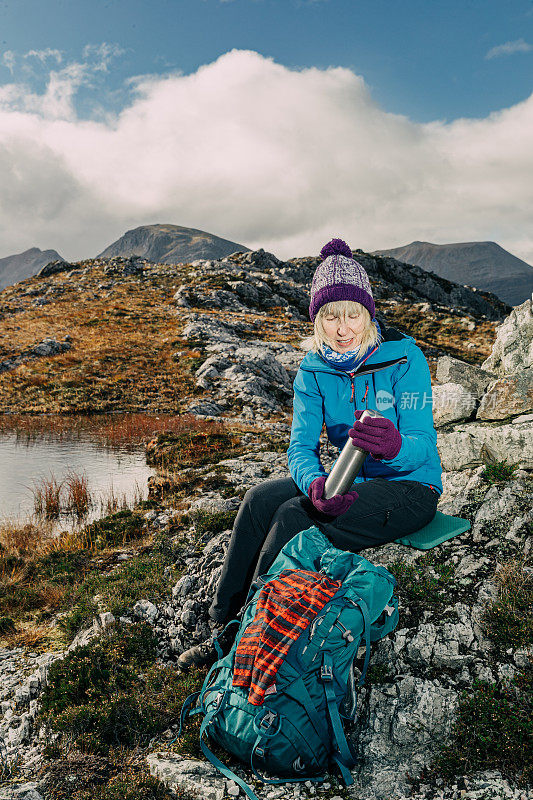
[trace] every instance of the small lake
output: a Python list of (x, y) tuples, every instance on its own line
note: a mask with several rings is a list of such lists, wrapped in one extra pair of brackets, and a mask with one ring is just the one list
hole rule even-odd
[[(97, 435), (94, 424), (85, 428), (75, 417), (63, 424), (60, 430), (51, 429), (48, 421), (44, 417), (41, 429), (34, 419), (31, 428), (10, 430), (3, 415), (0, 433), (0, 524), (6, 520), (19, 522), (40, 521), (34, 510), (34, 489), (44, 481), (54, 477), (58, 484), (65, 486), (69, 475), (75, 474), (84, 478), (91, 501), (89, 512), (79, 520), (73, 513), (67, 513), (62, 499), (62, 511), (51, 527), (56, 530), (71, 530), (110, 512), (110, 502), (114, 502), (117, 508), (132, 506), (136, 501), (147, 498), (147, 479), (156, 471), (146, 465), (144, 445), (127, 443), (108, 443), (102, 435)], [(66, 499), (67, 489), (63, 488), (59, 497)], [(119, 415), (113, 415), (115, 425)]]

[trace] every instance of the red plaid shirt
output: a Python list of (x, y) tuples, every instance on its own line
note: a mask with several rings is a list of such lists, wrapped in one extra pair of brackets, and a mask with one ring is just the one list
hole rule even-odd
[(250, 687), (248, 701), (254, 705), (262, 705), (266, 690), (274, 683), (277, 672), (290, 646), (307, 627), (313, 619), (340, 587), (341, 583), (321, 573), (311, 571), (286, 569), (276, 578), (269, 581), (260, 592), (253, 621), (246, 627), (236, 650), (233, 677), (233, 686)]

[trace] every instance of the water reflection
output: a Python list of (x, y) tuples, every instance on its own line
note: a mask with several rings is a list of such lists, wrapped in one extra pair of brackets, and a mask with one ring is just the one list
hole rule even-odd
[[(118, 505), (125, 502), (130, 505), (147, 495), (147, 479), (155, 471), (146, 465), (144, 447), (127, 443), (111, 446), (104, 444), (101, 437), (95, 435), (95, 431), (80, 425), (78, 420), (72, 418), (71, 428), (64, 426), (59, 430), (52, 430), (45, 419), (42, 429), (37, 425), (29, 431), (7, 430), (4, 423), (0, 435), (0, 519), (24, 522), (37, 520), (34, 514), (34, 495), (36, 486), (54, 476), (59, 483), (64, 483), (65, 499), (68, 476), (74, 474), (86, 477), (88, 491), (93, 503), (83, 523), (101, 516), (106, 512), (105, 506), (113, 497)], [(71, 530), (79, 525), (75, 516), (62, 513), (55, 526), (59, 530)]]

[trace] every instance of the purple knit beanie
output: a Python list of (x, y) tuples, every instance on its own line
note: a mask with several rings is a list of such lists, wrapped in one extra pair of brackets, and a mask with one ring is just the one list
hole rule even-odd
[(354, 259), (350, 247), (342, 239), (333, 239), (320, 250), (321, 262), (317, 268), (313, 277), (311, 288), (311, 300), (309, 308), (310, 317), (313, 322), (320, 308), (327, 303), (342, 300), (349, 300), (358, 302), (368, 310), (372, 320), (375, 316), (375, 305), (368, 276), (364, 268)]

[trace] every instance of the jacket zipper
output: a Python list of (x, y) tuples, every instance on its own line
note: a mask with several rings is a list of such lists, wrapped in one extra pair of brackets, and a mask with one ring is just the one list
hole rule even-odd
[[(407, 356), (403, 356), (398, 359), (376, 365), (370, 369), (362, 370), (359, 372), (355, 371), (350, 373), (338, 371), (336, 374), (344, 374), (350, 377), (352, 391), (350, 401), (354, 403), (354, 412), (356, 409), (356, 404), (354, 380), (355, 374), (371, 374), (375, 372), (380, 371), (396, 364), (407, 362)], [(329, 374), (335, 374), (335, 372), (331, 370), (321, 369), (313, 369), (303, 366), (299, 367), (304, 371), (321, 372)], [(366, 385), (365, 396), (364, 394), (363, 400), (365, 400), (368, 392), (368, 381), (365, 381)], [(364, 473), (364, 464), (361, 469), (361, 476), (366, 482), (366, 477)]]
[[(373, 367), (354, 372), (354, 375), (365, 375), (380, 371), (394, 365), (401, 363), (407, 363), (407, 356), (403, 356), (398, 359), (392, 360), (392, 361), (374, 365)], [(312, 368), (305, 366), (299, 366), (303, 371), (320, 372), (330, 374), (349, 374), (347, 373), (330, 369)]]

